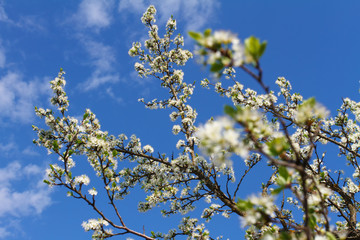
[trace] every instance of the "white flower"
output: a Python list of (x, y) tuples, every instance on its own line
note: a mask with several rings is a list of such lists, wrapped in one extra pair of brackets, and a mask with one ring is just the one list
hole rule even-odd
[(222, 212), (222, 216), (226, 218), (230, 218), (230, 216), (227, 211), (223, 211), (225, 212)]
[(174, 122), (178, 117), (178, 113), (177, 112), (173, 112), (169, 115), (171, 120), (172, 121)]
[(359, 187), (355, 184), (354, 183), (350, 178), (347, 178), (346, 181), (346, 186), (344, 187), (343, 188), (344, 191), (352, 193), (356, 193), (360, 191)]
[(143, 148), (145, 152), (151, 153), (155, 152), (154, 151), (153, 147), (149, 145), (145, 145)]
[(238, 130), (234, 129), (234, 122), (232, 119), (225, 117), (218, 119), (214, 121), (209, 122), (202, 126), (200, 126), (196, 134), (200, 141), (200, 146), (205, 154), (213, 156), (213, 160), (220, 165), (226, 162), (230, 164), (230, 162), (226, 160), (232, 152), (241, 156), (242, 157), (247, 157), (248, 153), (247, 147), (243, 143)]
[(324, 235), (315, 235), (315, 236), (314, 240), (328, 240), (328, 237)]
[(176, 30), (176, 20), (171, 18), (167, 21), (166, 27), (167, 25), (168, 28), (172, 28)]
[(172, 131), (174, 135), (176, 135), (181, 131), (181, 127), (178, 125), (174, 125)]
[(227, 44), (231, 43), (234, 38), (236, 38), (236, 36), (232, 33), (229, 31), (225, 31), (221, 30), (219, 31), (215, 31), (212, 37), (214, 38), (212, 39), (216, 42)]
[(261, 220), (261, 214), (258, 212), (249, 211), (245, 216), (240, 218), (241, 222), (241, 225), (242, 227), (254, 225), (260, 218)]
[(155, 18), (154, 15), (156, 14), (156, 10), (154, 6), (152, 5), (150, 6), (149, 6), (145, 13), (143, 15), (141, 19), (142, 23), (146, 25), (151, 22), (155, 22)]
[(95, 188), (88, 190), (88, 193), (93, 196), (96, 196), (98, 192), (97, 192)]
[(83, 175), (75, 177), (75, 180), (74, 181), (77, 186), (77, 184), (81, 184), (88, 185), (90, 182), (90, 180), (88, 176), (84, 174)]
[(184, 146), (185, 146), (185, 141), (183, 140), (179, 140), (176, 145), (176, 148), (179, 149)]
[(108, 226), (109, 224), (106, 220), (102, 219), (89, 219), (86, 223), (85, 220), (82, 224), (82, 228), (83, 227), (85, 231), (94, 230), (101, 230), (101, 226)]
[(270, 234), (266, 234), (265, 236), (260, 239), (265, 240), (273, 240), (276, 238)]
[(297, 111), (295, 115), (296, 122), (300, 124), (304, 124), (308, 121), (312, 119), (321, 119), (325, 118), (329, 115), (329, 111), (324, 107), (320, 104), (316, 102), (314, 98), (310, 98), (302, 103), (297, 109)]
[(241, 44), (239, 39), (235, 38), (232, 41), (233, 56), (234, 66), (238, 66), (242, 65), (245, 60), (244, 49), (243, 45)]

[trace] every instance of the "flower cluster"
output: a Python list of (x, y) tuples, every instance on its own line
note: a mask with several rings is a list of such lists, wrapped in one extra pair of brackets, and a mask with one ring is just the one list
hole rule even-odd
[(326, 108), (316, 102), (314, 98), (310, 98), (302, 103), (302, 104), (298, 106), (297, 112), (295, 114), (295, 119), (298, 124), (310, 124), (314, 121), (319, 119), (323, 119), (327, 117), (329, 113)]
[(82, 223), (82, 227), (83, 227), (85, 231), (90, 231), (90, 230), (94, 231), (92, 237), (94, 239), (103, 239), (112, 235), (112, 234), (111, 230), (106, 230), (105, 231), (104, 226), (108, 226), (109, 224), (106, 220), (102, 219), (90, 219), (87, 221)]
[[(240, 216), (243, 227), (247, 227), (246, 239), (334, 239), (342, 236), (355, 238), (360, 235), (360, 226), (356, 217), (359, 210), (360, 158), (360, 104), (345, 97), (336, 117), (328, 118), (329, 112), (313, 98), (304, 101), (300, 93), (292, 93), (291, 83), (282, 76), (275, 80), (279, 92), (272, 91), (263, 80), (260, 60), (267, 44), (252, 36), (241, 42), (233, 33), (226, 31), (215, 31), (207, 30), (203, 33), (190, 32), (190, 36), (195, 39), (199, 46), (198, 52), (213, 73), (226, 76), (213, 81), (208, 79), (201, 80), (200, 85), (225, 97), (235, 106), (225, 106), (226, 117), (212, 118), (204, 124), (196, 124), (198, 112), (191, 104), (191, 98), (195, 92), (196, 83), (188, 83), (183, 67), (193, 55), (190, 51), (183, 49), (185, 39), (180, 35), (174, 35), (178, 22), (172, 17), (167, 21), (164, 35), (160, 37), (155, 18), (156, 9), (151, 5), (140, 19), (148, 30), (148, 38), (142, 43), (134, 42), (128, 54), (139, 59), (133, 66), (140, 77), (153, 77), (169, 94), (164, 99), (140, 100), (146, 108), (168, 110), (173, 126), (168, 130), (178, 138), (171, 155), (163, 154), (148, 144), (143, 144), (137, 136), (112, 135), (102, 129), (99, 121), (91, 110), (86, 109), (81, 119), (66, 115), (69, 103), (64, 87), (66, 83), (63, 69), (50, 84), (54, 94), (51, 102), (56, 110), (36, 108), (35, 113), (46, 122), (47, 129), (33, 128), (38, 135), (34, 143), (47, 149), (48, 153), (56, 156), (56, 163), (52, 163), (46, 173), (46, 183), (50, 186), (63, 186), (69, 190), (68, 196), (83, 200), (99, 215), (99, 219), (91, 219), (81, 224), (86, 231), (93, 231), (93, 238), (98, 239), (127, 234), (146, 239), (177, 239), (185, 236), (189, 239), (214, 239), (205, 225), (214, 218)], [(168, 216), (179, 213), (185, 215), (177, 229), (172, 229), (166, 234), (152, 232), (148, 233), (127, 228), (117, 202), (127, 197), (133, 189), (142, 189), (147, 197), (139, 201), (138, 210), (145, 212), (159, 205), (163, 215)], [(244, 200), (241, 193), (250, 172), (254, 172), (256, 164), (266, 168), (261, 193)], [(340, 151), (334, 171), (328, 163), (322, 144), (335, 145)], [(246, 87), (238, 81), (239, 70), (245, 71), (259, 86), (261, 91)], [(77, 163), (79, 156), (85, 156), (95, 173), (86, 173)], [(107, 212), (102, 210), (101, 205), (104, 198), (115, 213), (115, 218), (105, 216)], [(196, 212), (192, 212), (202, 198), (206, 202), (201, 215), (195, 218)], [(243, 157), (243, 164), (234, 164), (237, 156)], [(346, 171), (338, 169), (344, 159)], [(105, 230), (104, 226), (110, 226), (112, 230)], [(330, 217), (329, 211), (338, 214)]]
[(248, 152), (247, 148), (241, 140), (240, 136), (240, 132), (233, 127), (235, 123), (232, 119), (223, 117), (219, 119), (209, 122), (203, 126), (199, 127), (197, 132), (197, 136), (200, 140), (200, 146), (204, 152), (208, 155), (212, 157), (215, 162), (220, 165), (224, 163), (230, 164), (229, 159), (232, 152), (246, 159)]
[(257, 196), (253, 195), (246, 200), (240, 200), (238, 203), (239, 207), (245, 211), (246, 211), (245, 217), (241, 218), (242, 224), (244, 226), (251, 226), (256, 225), (260, 223), (263, 223), (264, 220), (269, 220), (269, 218), (271, 218), (275, 217), (274, 208), (274, 200), (272, 197), (268, 196)]

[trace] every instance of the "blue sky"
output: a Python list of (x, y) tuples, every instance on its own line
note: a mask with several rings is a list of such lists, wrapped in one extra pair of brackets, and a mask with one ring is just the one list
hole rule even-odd
[[(143, 144), (151, 144), (157, 151), (169, 153), (176, 150), (177, 137), (172, 136), (168, 111), (153, 111), (145, 109), (136, 99), (143, 97), (147, 100), (166, 94), (155, 80), (138, 78), (133, 69), (134, 60), (127, 53), (133, 42), (145, 39), (147, 33), (140, 20), (141, 15), (149, 4), (154, 4), (158, 10), (158, 25), (161, 30), (171, 14), (178, 20), (179, 32), (185, 35), (188, 30), (221, 29), (234, 31), (242, 39), (252, 35), (268, 41), (268, 48), (261, 61), (264, 72), (264, 79), (271, 87), (278, 76), (283, 76), (291, 81), (294, 91), (302, 93), (306, 98), (314, 96), (334, 114), (343, 96), (359, 100), (360, 61), (360, 33), (357, 26), (360, 21), (360, 2), (353, 0), (344, 1), (232, 0), (223, 1), (217, 0), (89, 0), (75, 1), (71, 0), (55, 1), (0, 0), (0, 239), (90, 239), (90, 235), (79, 226), (85, 220), (96, 217), (84, 203), (68, 198), (62, 189), (49, 189), (42, 182), (45, 167), (56, 159), (31, 143), (35, 136), (31, 128), (32, 124), (43, 126), (41, 121), (34, 114), (34, 106), (49, 107), (50, 90), (48, 82), (56, 76), (61, 66), (66, 72), (67, 84), (66, 88), (70, 101), (70, 115), (81, 116), (85, 108), (90, 108), (98, 117), (104, 129), (115, 135), (122, 133), (129, 135), (134, 133), (142, 139)], [(132, 199), (121, 202), (126, 220), (137, 229), (160, 230), (164, 231), (177, 225), (176, 221), (162, 218), (156, 209), (149, 214), (136, 214), (136, 202), (143, 194), (136, 194)], [(199, 113), (199, 124), (211, 116), (221, 115), (226, 100), (202, 89), (197, 84), (192, 102)], [(238, 217), (223, 221), (220, 216), (209, 228), (232, 239), (238, 239), (241, 232)], [(185, 69), (185, 81), (200, 83), (204, 77), (208, 77), (208, 70), (191, 61)], [(247, 76), (238, 74), (245, 86), (256, 86)], [(185, 47), (192, 50), (194, 46), (192, 40), (186, 37)], [(250, 192), (250, 186), (243, 189), (244, 196)]]

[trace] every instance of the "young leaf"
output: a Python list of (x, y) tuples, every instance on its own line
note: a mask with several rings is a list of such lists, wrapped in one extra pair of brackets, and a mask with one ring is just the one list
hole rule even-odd
[(270, 192), (274, 195), (279, 195), (277, 194), (281, 193), (284, 189), (283, 185), (282, 187), (277, 188), (271, 191), (273, 192)]
[(326, 235), (328, 239), (329, 240), (336, 240), (337, 239), (331, 232), (327, 232)]
[(209, 37), (211, 33), (211, 29), (206, 29), (204, 32), (204, 36), (207, 37)]
[(227, 57), (222, 57), (221, 59), (221, 63), (225, 66), (227, 66), (231, 63), (231, 59)]
[(197, 41), (198, 43), (203, 37), (201, 33), (189, 31), (188, 33), (190, 37)]
[(267, 41), (263, 41), (260, 46), (259, 53), (259, 58), (262, 56), (266, 49), (267, 43)]
[(86, 111), (83, 116), (83, 120), (85, 120), (89, 115), (88, 111), (87, 113)]
[(59, 150), (59, 145), (57, 141), (58, 140), (54, 140), (52, 143), (53, 147), (54, 152), (55, 151)]
[(286, 138), (280, 137), (278, 137), (269, 142), (267, 142), (267, 144), (269, 148), (270, 152), (273, 156), (277, 156), (283, 153), (290, 148), (290, 146), (285, 139)]
[(219, 72), (223, 69), (224, 65), (221, 63), (217, 63), (217, 62), (213, 64), (212, 63), (210, 70), (212, 72)]
[(258, 54), (260, 47), (260, 43), (259, 39), (253, 36), (251, 36), (245, 40), (245, 48), (248, 53), (255, 58)]
[(239, 199), (236, 205), (238, 206), (240, 210), (245, 211), (253, 208), (253, 204), (250, 201), (244, 200)]
[(282, 166), (280, 167), (279, 167), (278, 171), (280, 176), (287, 180), (290, 176), (289, 172), (287, 171), (286, 167)]
[(230, 117), (234, 118), (237, 112), (236, 109), (235, 109), (231, 106), (230, 105), (226, 105), (224, 108), (225, 115), (226, 114), (230, 116)]
[(254, 61), (258, 61), (265, 51), (267, 44), (266, 40), (265, 42), (264, 40), (261, 44), (259, 39), (253, 36), (248, 37), (250, 38), (245, 39), (244, 44), (245, 42), (245, 53), (249, 55)]

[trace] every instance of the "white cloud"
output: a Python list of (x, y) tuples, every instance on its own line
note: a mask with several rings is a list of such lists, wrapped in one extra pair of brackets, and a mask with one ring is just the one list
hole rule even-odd
[(0, 68), (4, 68), (5, 64), (5, 59), (6, 61), (5, 56), (4, 49), (0, 46)]
[(18, 27), (23, 28), (29, 31), (46, 31), (44, 20), (42, 19), (38, 16), (33, 16), (30, 15), (26, 16), (21, 16), (17, 22), (16, 25)]
[(112, 89), (113, 88), (107, 88), (106, 91), (107, 95), (113, 99), (117, 102), (119, 103), (123, 103), (125, 101), (120, 97), (115, 95), (115, 94)]
[(114, 6), (114, 0), (82, 0), (79, 6), (77, 13), (75, 13), (74, 18), (76, 20), (80, 27), (95, 28), (96, 31), (102, 28), (106, 27), (110, 25), (112, 19), (111, 12)]
[(23, 172), (24, 172), (26, 176), (37, 175), (43, 175), (41, 174), (45, 171), (38, 166), (33, 164), (30, 164), (28, 165), (23, 168)]
[(40, 154), (31, 147), (29, 146), (25, 148), (22, 152), (22, 154), (29, 156), (39, 156)]
[(6, 119), (10, 119), (14, 122), (18, 122), (27, 123), (33, 120), (34, 114), (34, 103), (38, 100), (40, 96), (47, 95), (50, 93), (48, 79), (40, 81), (41, 80), (35, 80), (27, 82), (22, 80), (22, 76), (18, 73), (12, 72), (8, 72), (6, 75), (0, 78), (0, 120)]
[(13, 237), (17, 237), (21, 236), (23, 240), (26, 236), (25, 232), (24, 232), (20, 223), (20, 221), (21, 220), (12, 218), (10, 219), (5, 219), (2, 221), (0, 221), (0, 239), (13, 239)]
[[(32, 31), (37, 30), (44, 31), (45, 29), (39, 16), (21, 15), (19, 20), (13, 20), (8, 17), (5, 10), (4, 5), (4, 1), (0, 1), (0, 22), (3, 22), (16, 27), (23, 28), (27, 30)], [(0, 62), (1, 62), (1, 53), (0, 55)], [(1, 67), (1, 63), (0, 63), (0, 67)]]
[(149, 4), (153, 4), (157, 9), (160, 15), (160, 19), (158, 14), (158, 17), (161, 24), (165, 23), (172, 14), (176, 19), (184, 23), (185, 23), (185, 30), (196, 30), (200, 29), (205, 26), (207, 22), (214, 18), (216, 14), (216, 10), (219, 6), (220, 2), (216, 0), (170, 0), (165, 1), (161, 0), (154, 0), (150, 1), (140, 0), (121, 0), (118, 8), (120, 12), (126, 12), (131, 11), (139, 14), (145, 11)]
[(16, 144), (13, 142), (9, 142), (5, 144), (0, 143), (0, 152), (3, 153), (10, 152), (12, 150), (16, 150), (17, 148)]
[(24, 166), (15, 161), (0, 169), (0, 239), (6, 239), (11, 236), (22, 234), (20, 221), (25, 217), (32, 217), (41, 214), (44, 210), (46, 208), (52, 204), (50, 195), (52, 190), (42, 181), (44, 177), (45, 169), (42, 168), (36, 165), (31, 164)]
[[(0, 218), (6, 218), (10, 216), (19, 218), (22, 217), (36, 214), (40, 214), (43, 210), (51, 204), (50, 191), (47, 185), (42, 182), (42, 179), (44, 170), (37, 166), (33, 165), (29, 165), (22, 167), (20, 163), (14, 162), (9, 164), (4, 168), (0, 168)], [(13, 185), (17, 180), (23, 180), (26, 178), (26, 182), (30, 184), (25, 191), (17, 191)]]
[(120, 12), (124, 11), (131, 10), (135, 12), (142, 12), (146, 9), (148, 5), (145, 4), (143, 0), (120, 0), (119, 5), (119, 10)]
[[(5, 66), (6, 59), (5, 50), (3, 46), (1, 44), (1, 40), (0, 43), (0, 68), (4, 68)], [(1, 11), (1, 7), (0, 9)], [(1, 19), (1, 15), (0, 17)]]
[(83, 46), (89, 56), (88, 64), (92, 67), (93, 70), (90, 77), (84, 82), (78, 85), (81, 90), (88, 91), (96, 88), (104, 84), (117, 82), (120, 80), (119, 75), (114, 69), (114, 65), (116, 62), (115, 52), (113, 48), (100, 42), (93, 40), (91, 36), (93, 32), (89, 31), (85, 32), (80, 31), (84, 28), (94, 30), (96, 33), (103, 28), (110, 26), (113, 20), (112, 13), (115, 7), (115, 0), (82, 0), (77, 11), (73, 16), (71, 21), (74, 21), (79, 27), (77, 30), (77, 38)]
[(12, 180), (16, 179), (16, 172), (19, 172), (21, 167), (20, 163), (16, 162), (13, 162), (6, 167), (4, 168), (0, 168), (0, 178), (1, 188), (8, 188)]
[[(28, 123), (32, 121), (34, 116), (34, 106), (35, 104), (41, 96), (50, 96), (51, 91), (49, 84), (49, 79), (45, 79), (41, 80), (37, 79), (26, 82), (20, 73), (8, 71), (5, 75), (0, 75), (0, 123), (6, 120), (11, 120), (11, 122), (19, 123)], [(1, 38), (0, 40), (0, 68), (5, 68), (6, 64), (6, 59), (5, 50), (1, 43)], [(10, 143), (6, 145), (0, 144), (0, 150), (6, 147), (11, 147)], [(0, 4), (0, 12), (1, 10), (1, 2)]]
[(4, 6), (3, 1), (0, 1), (0, 21), (2, 22), (6, 22), (10, 23), (11, 21), (8, 17), (6, 13), (3, 4)]
[(86, 82), (80, 84), (79, 86), (85, 91), (91, 90), (96, 88), (106, 83), (111, 83), (118, 82), (120, 79), (119, 75), (114, 70), (114, 64), (116, 63), (116, 59), (113, 48), (102, 43), (87, 39), (83, 37), (80, 39), (83, 44), (85, 49), (90, 57), (90, 65), (94, 66), (94, 70), (91, 76)]
[(7, 231), (7, 229), (3, 227), (0, 227), (0, 238), (3, 238), (4, 239), (11, 235), (9, 231)]

